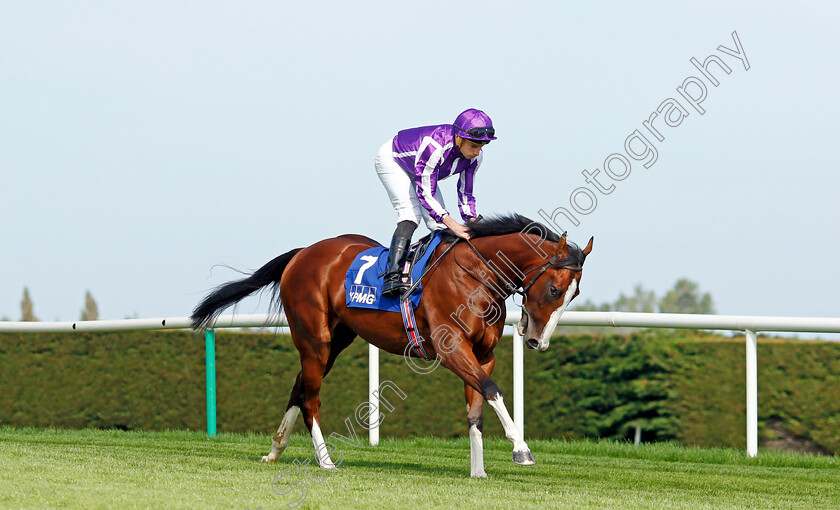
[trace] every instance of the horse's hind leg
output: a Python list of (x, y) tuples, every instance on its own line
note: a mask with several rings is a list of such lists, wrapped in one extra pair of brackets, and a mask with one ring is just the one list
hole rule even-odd
[[(317, 349), (318, 356), (305, 356), (301, 350), (304, 379), (304, 387), (306, 395), (306, 400), (304, 408), (304, 419), (310, 431), (318, 462), (323, 469), (336, 469), (336, 466), (331, 459), (319, 425), (320, 389), (323, 378), (329, 373), (337, 357), (345, 348), (349, 346), (356, 337), (356, 333), (340, 323), (335, 327), (328, 346), (328, 350), (325, 357), (323, 348)], [(307, 373), (312, 375), (307, 377)]]
[(335, 328), (329, 342), (325, 344), (328, 354), (323, 355), (324, 345), (313, 349), (318, 343), (303, 343), (303, 349), (295, 342), (301, 355), (301, 362), (303, 369), (298, 375), (290, 397), (286, 412), (276, 434), (272, 439), (272, 447), (270, 453), (262, 458), (263, 461), (274, 462), (280, 456), (287, 446), (295, 421), (302, 410), (305, 422), (310, 432), (320, 466), (326, 469), (332, 469), (336, 467), (331, 460), (319, 425), (320, 391), (321, 381), (330, 371), (338, 355), (356, 338), (356, 333), (339, 323)]
[(303, 390), (302, 376), (302, 372), (299, 372), (296, 378), (287, 407), (286, 411), (277, 432), (272, 438), (272, 445), (271, 450), (268, 455), (262, 457), (262, 462), (273, 462), (282, 455), (287, 446), (295, 423), (299, 415), (305, 399), (305, 394)]

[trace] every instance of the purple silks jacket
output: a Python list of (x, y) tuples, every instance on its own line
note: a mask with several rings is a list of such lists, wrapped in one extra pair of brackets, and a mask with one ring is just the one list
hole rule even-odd
[(473, 194), (474, 178), (483, 157), (481, 153), (471, 161), (463, 156), (454, 142), (455, 131), (451, 124), (412, 128), (400, 131), (393, 139), (392, 147), (394, 159), (412, 178), (415, 185), (417, 196), (421, 204), (435, 221), (440, 222), (449, 214), (435, 197), (438, 181), (460, 173), (457, 189), (460, 216), (464, 221), (477, 217), (476, 204)]

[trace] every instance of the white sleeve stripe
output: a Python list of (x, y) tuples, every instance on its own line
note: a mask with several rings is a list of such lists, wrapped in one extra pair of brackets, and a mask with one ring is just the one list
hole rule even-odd
[[(473, 211), (465, 196), (466, 180), (466, 169), (461, 175), (462, 179), (459, 179), (459, 206), (466, 216), (473, 216)], [(483, 153), (479, 152), (477, 159), (475, 168), (473, 171), (473, 187), (474, 185), (475, 175), (483, 160)], [(474, 191), (473, 191), (473, 199), (475, 202)]]
[(423, 138), (423, 141), (417, 149), (417, 152), (415, 152), (414, 165), (417, 166), (418, 160), (423, 153), (430, 144), (435, 146), (435, 150), (430, 157), (434, 157), (435, 153), (440, 150), (440, 144), (434, 141), (431, 136), (426, 136), (428, 137)]
[[(453, 176), (456, 174), (454, 173), (457, 169), (457, 166), (460, 159), (459, 157), (456, 157), (451, 164), (449, 169), (449, 173), (447, 177), (445, 178), (448, 178)], [(459, 177), (459, 182), (460, 180), (460, 175)]]
[(438, 144), (434, 142), (431, 138), (427, 137), (420, 149), (421, 150), (427, 145), (426, 140), (435, 145), (437, 149), (430, 157), (422, 174), (421, 180), (423, 191), (423, 197), (427, 203), (438, 215), (442, 216), (446, 214), (446, 211), (437, 200), (432, 192), (431, 185), (431, 175), (436, 167), (444, 152), (442, 147)]
[(471, 213), (469, 205), (466, 200), (465, 192), (466, 178), (460, 179), (459, 193), (460, 208), (463, 215), (468, 217), (471, 216)]
[[(468, 205), (466, 204), (464, 192), (465, 191), (466, 179), (465, 175), (467, 171), (463, 171), (459, 177), (458, 184), (458, 191), (459, 207), (462, 215), (466, 216), (470, 216), (469, 211)], [(456, 158), (456, 159), (453, 163), (453, 169), (457, 169), (457, 163), (460, 158)]]

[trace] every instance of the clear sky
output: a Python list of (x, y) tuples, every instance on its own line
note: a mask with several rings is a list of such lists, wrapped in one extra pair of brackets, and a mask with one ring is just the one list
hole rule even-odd
[[(839, 76), (840, 8), (836, 2), (633, 2), (621, 6), (591, 2), (179, 2), (5, 2), (0, 17), (0, 315), (18, 321), (23, 287), (28, 286), (40, 320), (77, 320), (89, 289), (103, 318), (186, 316), (208, 289), (240, 275), (218, 264), (251, 271), (282, 252), (342, 233), (362, 233), (387, 244), (396, 218), (372, 166), (376, 148), (402, 128), (450, 122), (464, 108), (479, 107), (493, 117), (499, 139), (488, 146), (475, 186), (481, 214), (516, 212), (537, 219), (577, 200), (579, 226), (568, 225), (570, 238), (582, 245), (595, 235), (579, 300), (610, 301), (639, 283), (661, 295), (681, 276), (696, 281), (713, 296), (719, 314), (839, 316), (840, 298), (837, 125)], [(654, 119), (664, 140), (658, 141), (643, 123), (670, 97), (688, 112), (674, 128)], [(658, 151), (652, 166), (628, 157), (625, 140), (638, 129)], [(707, 88), (702, 115), (676, 90), (692, 75)], [(630, 173), (615, 181), (604, 172), (605, 159), (616, 152), (631, 162)], [(732, 70), (729, 75), (710, 63), (717, 88), (689, 61), (716, 55)], [(242, 313), (266, 312), (265, 300), (243, 305)], [(717, 48), (736, 49), (735, 31), (748, 63)], [(454, 204), (454, 179), (442, 182), (448, 205)], [(581, 173), (597, 170), (603, 193)], [(698, 97), (699, 85), (687, 85), (685, 92)], [(614, 157), (613, 175), (624, 172)], [(638, 139), (629, 148), (641, 152)]]

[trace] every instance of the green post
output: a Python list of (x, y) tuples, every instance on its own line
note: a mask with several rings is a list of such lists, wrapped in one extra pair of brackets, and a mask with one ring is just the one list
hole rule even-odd
[(206, 353), (206, 383), (207, 405), (207, 432), (208, 436), (213, 437), (217, 435), (216, 411), (216, 384), (215, 361), (215, 330), (209, 329), (205, 333)]

